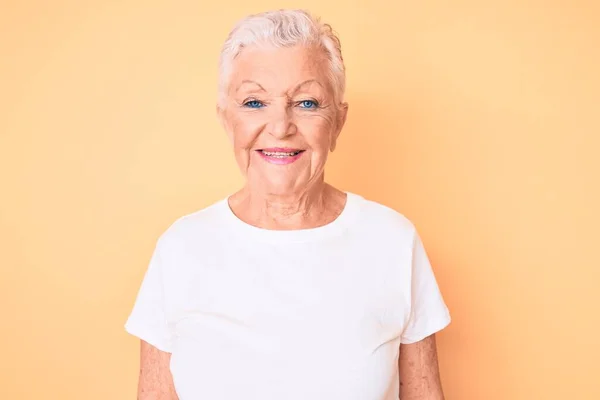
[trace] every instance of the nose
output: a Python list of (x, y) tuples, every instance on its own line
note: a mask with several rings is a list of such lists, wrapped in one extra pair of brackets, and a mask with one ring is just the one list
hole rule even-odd
[(292, 109), (286, 104), (276, 105), (271, 106), (271, 113), (268, 128), (268, 133), (278, 139), (282, 139), (288, 136), (293, 135), (296, 131), (296, 127), (293, 121)]

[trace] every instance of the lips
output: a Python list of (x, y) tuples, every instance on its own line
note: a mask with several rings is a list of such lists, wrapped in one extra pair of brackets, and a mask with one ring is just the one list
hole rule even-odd
[(283, 165), (290, 164), (294, 162), (299, 158), (305, 150), (294, 148), (265, 148), (257, 150), (257, 151), (262, 158), (268, 162), (272, 164)]

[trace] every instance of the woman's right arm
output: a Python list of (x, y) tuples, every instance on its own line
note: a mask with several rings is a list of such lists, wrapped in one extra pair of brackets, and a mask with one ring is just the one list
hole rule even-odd
[(140, 372), (138, 386), (138, 400), (178, 400), (170, 370), (170, 362), (171, 354), (160, 350), (141, 339), (140, 362)]

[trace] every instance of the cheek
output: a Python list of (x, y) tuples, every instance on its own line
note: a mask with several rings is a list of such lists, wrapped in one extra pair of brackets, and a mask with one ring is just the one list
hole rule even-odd
[(331, 119), (318, 116), (313, 116), (315, 117), (305, 119), (299, 123), (299, 131), (303, 133), (304, 139), (314, 152), (323, 153), (328, 153), (330, 146), (332, 137), (333, 125)]
[(245, 150), (251, 148), (256, 141), (261, 130), (261, 123), (252, 119), (244, 118), (235, 118), (232, 124), (233, 145), (236, 150)]

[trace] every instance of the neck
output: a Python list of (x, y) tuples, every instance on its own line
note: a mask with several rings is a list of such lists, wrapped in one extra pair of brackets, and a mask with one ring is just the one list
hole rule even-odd
[(345, 194), (327, 184), (322, 181), (313, 185), (308, 189), (283, 195), (266, 193), (247, 186), (230, 198), (230, 207), (239, 218), (252, 225), (267, 229), (282, 230), (305, 229), (324, 225), (335, 219), (341, 212), (345, 203)]

